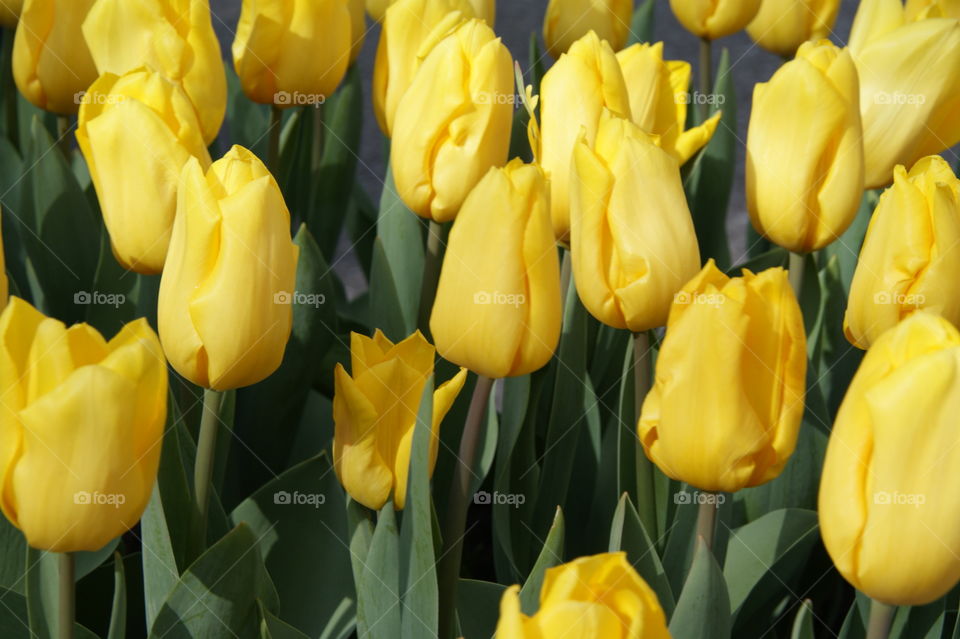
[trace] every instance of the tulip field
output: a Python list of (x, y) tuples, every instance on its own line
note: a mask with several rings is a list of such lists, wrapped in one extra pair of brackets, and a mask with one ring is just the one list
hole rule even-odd
[[(960, 639), (960, 29), (960, 0), (524, 0), (541, 24), (519, 48), (499, 30), (508, 0), (236, 0), (240, 15), (226, 22), (208, 0), (0, 0), (0, 639)], [(724, 44), (746, 38), (772, 71), (759, 74)], [(383, 148), (383, 171), (367, 162), (370, 147)], [(763, 75), (746, 96), (734, 80)]]

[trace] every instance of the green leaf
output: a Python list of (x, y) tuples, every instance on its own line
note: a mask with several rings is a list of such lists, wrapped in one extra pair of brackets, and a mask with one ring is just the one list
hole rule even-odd
[(308, 635), (304, 634), (292, 626), (283, 621), (268, 610), (264, 609), (261, 603), (258, 601), (261, 616), (260, 639), (308, 639)]
[(369, 553), (364, 561), (359, 561), (362, 569), (360, 573), (354, 572), (358, 599), (357, 630), (359, 639), (397, 639), (401, 631), (400, 586), (400, 543), (392, 499), (388, 501), (380, 511), (375, 529), (369, 545)]
[(33, 637), (51, 637), (58, 626), (58, 554), (38, 550), (28, 547), (26, 554), (25, 584), (30, 631)]
[(693, 562), (669, 625), (669, 629), (672, 636), (685, 639), (730, 639), (731, 635), (730, 602), (724, 577), (711, 552), (706, 546), (702, 539), (698, 539)]
[(768, 251), (752, 257), (727, 270), (727, 274), (733, 277), (740, 276), (743, 269), (747, 269), (755, 273), (774, 267), (781, 267), (786, 268), (789, 260), (789, 252), (785, 249), (781, 247), (774, 247)]
[(471, 478), (470, 495), (475, 494), (480, 488), (490, 471), (496, 454), (499, 435), (499, 423), (497, 412), (496, 389), (490, 395), (487, 408), (481, 426), (481, 431), (479, 435), (479, 448), (475, 455), (475, 462), (471, 472)]
[(114, 552), (114, 593), (107, 639), (122, 639), (126, 637), (127, 627), (127, 605), (126, 582), (122, 558), (119, 552)]
[(612, 522), (610, 533), (609, 551), (613, 552), (621, 550), (626, 552), (630, 564), (634, 566), (642, 578), (654, 589), (667, 617), (671, 616), (675, 607), (675, 601), (666, 572), (658, 556), (656, 547), (645, 530), (635, 509), (628, 495), (624, 494), (620, 500)]
[(898, 607), (889, 634), (890, 639), (939, 639), (943, 635), (946, 618), (946, 598), (942, 598), (927, 605), (908, 607)]
[(864, 622), (860, 612), (858, 604), (854, 601), (846, 617), (837, 639), (865, 639), (866, 633)]
[[(225, 127), (229, 131), (234, 142), (249, 149), (262, 159), (267, 157), (268, 136), (267, 131), (269, 124), (269, 107), (254, 102), (247, 98), (242, 89), (240, 81), (232, 65), (228, 64), (225, 69), (227, 78), (228, 96), (226, 119), (227, 123)], [(215, 156), (222, 150), (214, 149), (211, 154)]]
[(490, 639), (494, 635), (499, 614), (499, 606), (502, 595), (507, 588), (501, 584), (468, 579), (460, 579), (457, 592), (457, 609), (461, 630), (461, 634), (464, 639)]
[(531, 33), (528, 50), (529, 60), (529, 70), (532, 76), (530, 84), (533, 88), (533, 95), (539, 95), (542, 79), (546, 72), (545, 68), (544, 59), (547, 53), (539, 51), (538, 37), (539, 33), (535, 31)]
[(144, 600), (147, 629), (151, 628), (162, 605), (180, 577), (164, 510), (159, 484), (155, 484), (151, 498), (140, 521), (144, 588)]
[(791, 633), (791, 639), (815, 639), (813, 624), (813, 609), (811, 601), (806, 600), (801, 603), (794, 621)]
[(520, 592), (520, 599), (522, 611), (529, 616), (535, 614), (539, 607), (539, 597), (545, 574), (548, 569), (563, 563), (563, 551), (565, 531), (564, 517), (561, 508), (557, 507), (553, 522), (536, 562)]
[(22, 533), (8, 521), (6, 517), (0, 517), (0, 588), (23, 594), (25, 592), (24, 575), (25, 566), (24, 559), (27, 549), (26, 541)]
[(813, 364), (818, 367), (815, 374), (825, 401), (827, 414), (831, 416), (835, 415), (850, 383), (863, 358), (864, 352), (850, 343), (843, 334), (843, 319), (846, 309), (848, 296), (844, 286), (839, 257), (834, 254), (819, 274), (822, 292), (822, 327), (819, 334), (817, 355), (812, 359)]
[(859, 209), (854, 220), (845, 232), (836, 240), (822, 250), (821, 254), (826, 262), (835, 256), (838, 261), (840, 277), (844, 292), (844, 298), (849, 292), (850, 286), (857, 263), (861, 247), (873, 212), (878, 202), (881, 190), (869, 190), (864, 192)]
[[(2, 604), (0, 608), (0, 636), (7, 637), (13, 637), (30, 636), (29, 618), (26, 598), (20, 593), (0, 587), (0, 600)], [(35, 637), (40, 635), (31, 635)]]
[(637, 43), (652, 42), (654, 29), (654, 14), (655, 0), (642, 0), (633, 13), (628, 42), (628, 46)]

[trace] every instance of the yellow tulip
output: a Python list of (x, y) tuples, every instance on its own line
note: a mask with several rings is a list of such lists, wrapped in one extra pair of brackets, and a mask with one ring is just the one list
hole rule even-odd
[[(336, 365), (333, 406), (335, 429), (333, 456), (335, 473), (351, 498), (371, 509), (379, 510), (392, 495), (395, 509), (404, 509), (412, 443), (421, 396), (428, 377), (433, 373), (435, 350), (418, 331), (395, 345), (378, 330), (372, 339), (352, 332), (351, 339), (352, 374), (348, 374), (341, 364)], [(462, 369), (453, 378), (439, 385), (433, 395), (432, 430), (429, 451), (429, 471), (432, 476), (438, 452), (440, 424), (464, 385), (468, 371)]]
[(836, 418), (827, 449), (821, 480), (818, 509), (822, 539), (839, 572), (856, 588), (872, 598), (888, 604), (910, 606), (927, 604), (946, 594), (960, 579), (960, 497), (956, 487), (960, 481), (960, 436), (955, 419), (960, 411), (960, 335), (955, 327), (943, 318), (921, 311), (884, 333), (866, 354), (847, 391)]
[(643, 405), (638, 434), (646, 454), (666, 475), (704, 490), (730, 492), (768, 482), (781, 472), (795, 447), (804, 408), (806, 361), (806, 341), (801, 311), (783, 268), (771, 268), (756, 275), (745, 268), (742, 277), (730, 278), (719, 271), (712, 261), (678, 293), (670, 312), (666, 334), (657, 360), (654, 384)]
[(864, 164), (858, 97), (857, 73), (849, 52), (823, 41), (803, 43), (794, 60), (783, 65), (768, 82), (756, 85), (747, 139), (747, 204), (753, 226), (762, 235), (797, 254), (820, 249), (839, 238), (855, 218), (863, 192)]
[(629, 96), (617, 58), (609, 44), (590, 32), (571, 46), (546, 73), (542, 79), (540, 101), (541, 151), (539, 157), (551, 185), (551, 216), (556, 237), (564, 242), (568, 239), (570, 224), (569, 179), (574, 148), (583, 129), (587, 145), (593, 145), (604, 109), (608, 109), (615, 115), (629, 119), (631, 115)]
[(193, 105), (181, 88), (155, 71), (141, 68), (119, 77), (108, 72), (94, 82), (85, 96), (80, 111), (76, 136), (98, 195), (105, 224), (110, 235), (114, 255), (125, 268), (144, 273), (160, 273), (163, 268), (176, 210), (177, 184), (182, 169), (190, 158), (197, 158), (205, 171), (211, 162)]
[(550, 361), (559, 340), (562, 316), (559, 261), (549, 215), (549, 195), (543, 172), (538, 165), (526, 165), (514, 158), (505, 168), (491, 168), (467, 198), (450, 233), (430, 323), (430, 327), (439, 352), (444, 358), (490, 378), (524, 375), (539, 369)]
[(960, 324), (960, 299), (955, 293), (960, 277), (960, 183), (944, 158), (932, 156), (921, 160), (908, 173), (902, 165), (894, 170), (894, 183), (881, 197), (871, 220), (852, 281), (844, 323), (845, 336), (857, 347), (866, 349), (885, 332), (904, 318), (921, 309), (941, 315), (955, 324)]
[(840, 0), (762, 0), (759, 12), (747, 27), (748, 35), (761, 47), (782, 57), (788, 58), (793, 56), (800, 45), (809, 40), (819, 40), (827, 37), (831, 32), (839, 12)]
[(670, 639), (664, 612), (653, 590), (640, 576), (621, 551), (580, 558), (547, 570), (541, 587), (539, 611), (530, 618), (521, 612), (518, 586), (509, 587), (501, 598), (500, 615), (496, 631), (496, 639), (537, 639), (550, 637), (560, 639)]
[(23, 5), (23, 0), (5, 0), (0, 3), (0, 25), (9, 28), (15, 28)]
[(710, 141), (720, 121), (721, 113), (717, 113), (701, 125), (685, 130), (690, 93), (691, 65), (684, 61), (664, 61), (663, 56), (663, 42), (652, 44), (636, 44), (617, 53), (617, 58), (621, 68), (629, 95), (631, 114), (634, 122), (645, 132), (659, 137), (659, 145), (673, 155), (682, 165)]
[(280, 365), (292, 325), (292, 309), (289, 303), (294, 290), (298, 248), (290, 240), (290, 216), (277, 183), (261, 161), (248, 150), (235, 145), (227, 155), (213, 163), (206, 175), (198, 159), (189, 159), (179, 180), (177, 211), (159, 291), (158, 313), (159, 333), (168, 360), (181, 376), (202, 387), (223, 390), (246, 386), (265, 379)]
[(960, 4), (954, 0), (912, 0), (905, 6), (898, 0), (862, 0), (856, 15), (849, 42), (860, 77), (860, 106), (862, 113), (867, 188), (878, 188), (890, 184), (895, 165), (913, 166), (920, 158), (938, 153), (960, 142), (960, 120), (956, 117), (960, 95)]
[(31, 547), (56, 552), (95, 551), (134, 526), (148, 503), (156, 477), (166, 416), (168, 374), (158, 338), (144, 318), (125, 325), (109, 343), (91, 326), (80, 324), (67, 328), (60, 321), (45, 317), (25, 301), (14, 296), (0, 317), (0, 391), (0, 472), (3, 498), (0, 506), (10, 522), (22, 531)]
[(8, 304), (9, 288), (9, 283), (5, 265), (5, 254), (3, 247), (2, 232), (0, 232), (0, 309), (3, 309)]
[(422, 217), (445, 223), (455, 217), (467, 195), (491, 167), (502, 166), (507, 160), (514, 110), (512, 99), (515, 91), (511, 54), (487, 24), (477, 18), (462, 23), (434, 47), (423, 62), (407, 92), (398, 105), (390, 159), (397, 192), (409, 208)]
[(550, 0), (545, 16), (543, 34), (547, 49), (553, 57), (557, 58), (568, 50), (571, 45), (592, 30), (603, 40), (609, 42), (612, 48), (618, 51), (626, 45), (633, 13), (633, 0)]
[(196, 110), (205, 143), (209, 144), (216, 138), (225, 116), (227, 97), (226, 75), (218, 41), (213, 29), (208, 0), (97, 0), (83, 24), (83, 32), (99, 73), (121, 75), (145, 65), (158, 71), (172, 81), (180, 84)]
[(20, 92), (35, 106), (62, 115), (76, 114), (79, 109), (82, 93), (99, 76), (81, 30), (81, 26), (95, 0), (24, 0), (16, 32), (12, 59), (13, 77)]
[(676, 18), (688, 31), (701, 38), (713, 40), (735, 33), (746, 27), (757, 14), (762, 0), (670, 0), (670, 6)]
[(352, 40), (349, 64), (352, 65), (360, 55), (365, 39), (367, 29), (366, 24), (365, 4), (363, 0), (348, 0), (348, 5), (351, 16), (351, 28)]
[(601, 118), (593, 149), (582, 138), (575, 147), (571, 184), (571, 250), (574, 278), (580, 298), (589, 312), (601, 321), (611, 326), (638, 332), (664, 325), (674, 296), (700, 269), (699, 249), (692, 220), (684, 193), (677, 160), (631, 122), (607, 114)]
[[(496, 0), (467, 0), (473, 9), (473, 15), (484, 20), (492, 27), (494, 26), (496, 9)], [(384, 20), (387, 9), (402, 0), (366, 0), (367, 11), (374, 20), (380, 21)]]
[(335, 91), (347, 70), (356, 36), (350, 0), (290, 0), (286, 2), (264, 2), (260, 0), (243, 0), (240, 18), (232, 48), (234, 66), (244, 92), (253, 101), (283, 108), (321, 104)]

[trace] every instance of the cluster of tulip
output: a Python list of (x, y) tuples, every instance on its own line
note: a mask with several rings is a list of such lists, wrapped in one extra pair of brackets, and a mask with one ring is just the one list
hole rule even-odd
[[(960, 397), (960, 180), (941, 154), (960, 141), (960, 1), (861, 0), (846, 47), (830, 42), (840, 0), (669, 0), (675, 20), (700, 40), (700, 79), (693, 90), (691, 63), (664, 59), (664, 42), (653, 42), (653, 0), (549, 0), (542, 38), (555, 63), (545, 71), (535, 37), (527, 76), (495, 32), (495, 0), (243, 0), (228, 67), (223, 62), (208, 0), (1, 0), (0, 169), (23, 173), (0, 178), (4, 239), (0, 260), (0, 507), (7, 518), (0, 598), (19, 597), (0, 622), (24, 625), (32, 636), (97, 636), (75, 621), (75, 581), (104, 565), (116, 576), (107, 636), (144, 635), (127, 620), (128, 590), (144, 601), (138, 618), (149, 636), (481, 639), (779, 636), (788, 611), (791, 637), (812, 638), (815, 630), (868, 639), (960, 636), (960, 436), (951, 407)], [(753, 234), (748, 259), (731, 270), (724, 226), (737, 138), (729, 59), (713, 75), (713, 42), (745, 29), (755, 43), (785, 61), (754, 93), (745, 145), (747, 206)], [(381, 28), (371, 89), (377, 124), (389, 143), (389, 165), (379, 210), (354, 183), (360, 126), (358, 58), (365, 42), (367, 13)], [(351, 239), (370, 290), (349, 296), (331, 265), (340, 238)], [(802, 572), (820, 560), (861, 593), (801, 601), (824, 577)], [(144, 584), (132, 591), (123, 576), (134, 560)], [(95, 625), (97, 604), (84, 601), (82, 621)], [(479, 519), (492, 530), (481, 544), (471, 531)], [(108, 290), (115, 313), (94, 308)]]

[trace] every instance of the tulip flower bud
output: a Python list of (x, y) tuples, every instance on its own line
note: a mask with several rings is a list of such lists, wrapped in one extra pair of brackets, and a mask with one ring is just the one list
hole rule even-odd
[(120, 75), (143, 66), (153, 68), (170, 80), (180, 84), (196, 110), (205, 143), (210, 144), (216, 138), (225, 116), (227, 97), (226, 77), (218, 41), (213, 29), (208, 0), (97, 0), (83, 24), (83, 32), (99, 72)]
[(105, 224), (110, 235), (114, 254), (123, 267), (142, 273), (160, 273), (163, 268), (176, 211), (177, 186), (182, 169), (190, 158), (198, 159), (203, 170), (210, 166), (210, 159), (193, 104), (181, 88), (155, 71), (141, 68), (119, 77), (107, 72), (99, 78), (85, 95), (80, 110), (76, 135), (98, 195)]
[(864, 160), (861, 136), (857, 75), (850, 53), (824, 41), (803, 43), (794, 60), (783, 65), (768, 82), (756, 85), (747, 139), (747, 204), (753, 226), (762, 235), (795, 253), (804, 253), (820, 249), (839, 238), (855, 218), (863, 192)]
[(701, 38), (713, 40), (735, 33), (746, 27), (757, 14), (762, 0), (670, 0), (670, 6), (677, 20), (691, 33)]
[[(338, 363), (336, 367), (333, 406), (335, 429), (333, 457), (335, 473), (351, 498), (369, 508), (379, 510), (392, 495), (394, 508), (401, 511), (405, 505), (411, 449), (421, 397), (428, 377), (433, 373), (435, 350), (418, 331), (395, 345), (378, 330), (373, 338), (351, 333), (351, 375)], [(438, 453), (440, 425), (466, 381), (467, 371), (462, 368), (454, 377), (438, 386), (433, 393), (432, 432), (429, 449), (429, 472), (432, 476)]]
[(9, 284), (8, 277), (6, 273), (5, 262), (5, 253), (3, 249), (3, 245), (2, 232), (0, 232), (0, 309), (5, 308), (8, 302), (9, 288)]
[(844, 323), (846, 337), (857, 347), (866, 349), (886, 331), (917, 310), (924, 309), (942, 316), (955, 324), (960, 324), (960, 301), (955, 288), (960, 275), (960, 183), (947, 162), (938, 155), (920, 160), (908, 173), (902, 165), (894, 170), (894, 183), (881, 197), (869, 225), (853, 278)]
[(166, 417), (168, 372), (157, 337), (144, 318), (125, 325), (109, 343), (89, 325), (80, 324), (67, 328), (59, 321), (45, 317), (25, 301), (14, 296), (0, 317), (0, 387), (3, 434), (0, 438), (0, 473), (3, 496), (0, 506), (10, 522), (22, 531), (31, 547), (54, 552), (95, 551), (136, 524), (150, 499), (157, 472)]
[(63, 115), (76, 114), (79, 109), (82, 93), (99, 76), (81, 30), (81, 26), (95, 0), (24, 0), (16, 32), (12, 58), (13, 76), (18, 89), (26, 99), (39, 108)]
[(582, 138), (575, 147), (571, 183), (571, 250), (574, 277), (580, 299), (591, 314), (608, 325), (638, 332), (665, 325), (675, 294), (699, 271), (701, 263), (696, 235), (683, 189), (677, 160), (631, 122), (607, 113), (601, 119), (593, 149)]
[(960, 130), (956, 116), (960, 91), (960, 3), (941, 0), (910, 1), (905, 8), (899, 0), (861, 0), (852, 28), (849, 44), (859, 73), (867, 188), (878, 188), (890, 184), (895, 165), (913, 166), (920, 158), (938, 153), (960, 142)]
[(639, 576), (622, 551), (585, 557), (546, 570), (540, 593), (539, 611), (530, 618), (521, 612), (519, 586), (508, 587), (501, 598), (500, 615), (496, 631), (496, 639), (537, 639), (544, 637), (579, 639), (595, 638), (614, 639), (670, 639), (665, 614), (652, 588)]
[(882, 603), (912, 606), (927, 604), (945, 595), (960, 579), (960, 479), (960, 432), (955, 419), (960, 409), (960, 333), (946, 319), (920, 311), (883, 334), (866, 353), (838, 411), (828, 445), (821, 478), (818, 509), (822, 539), (839, 572), (860, 591)]
[(409, 208), (422, 217), (445, 223), (455, 217), (467, 195), (491, 167), (502, 166), (507, 160), (514, 109), (511, 99), (515, 93), (511, 54), (487, 24), (477, 18), (462, 23), (431, 50), (397, 108), (390, 160), (397, 192)]
[(550, 0), (545, 16), (543, 34), (547, 49), (554, 58), (558, 58), (569, 49), (571, 45), (591, 31), (595, 31), (599, 38), (608, 42), (614, 50), (618, 51), (626, 45), (633, 12), (633, 0)]
[(792, 57), (801, 44), (809, 40), (819, 40), (827, 37), (830, 33), (838, 15), (840, 0), (762, 0), (758, 13), (747, 27), (748, 35), (761, 47), (784, 58)]
[(189, 159), (179, 180), (177, 211), (159, 291), (158, 313), (159, 333), (166, 357), (179, 374), (197, 385), (222, 391), (253, 384), (269, 376), (280, 365), (292, 325), (291, 296), (294, 290), (298, 248), (291, 242), (289, 213), (277, 183), (261, 161), (248, 150), (235, 145), (227, 155), (212, 164), (206, 175), (198, 159)]
[(594, 145), (603, 109), (608, 109), (616, 116), (630, 119), (631, 113), (629, 97), (619, 63), (609, 44), (590, 32), (571, 46), (544, 75), (541, 85), (541, 151), (539, 157), (551, 186), (551, 214), (555, 236), (562, 241), (567, 241), (570, 229), (570, 206), (569, 181), (574, 147), (583, 131), (587, 145)]
[(757, 274), (744, 269), (742, 277), (728, 278), (711, 261), (678, 293), (670, 312), (666, 333), (657, 361), (654, 385), (643, 404), (639, 427), (640, 441), (648, 457), (668, 476), (704, 490), (730, 492), (764, 483), (779, 476), (795, 447), (804, 408), (806, 363), (806, 340), (802, 314), (784, 269), (775, 267)]
[(631, 114), (634, 122), (645, 132), (659, 137), (659, 145), (673, 155), (682, 165), (710, 141), (718, 125), (722, 114), (718, 112), (701, 125), (685, 130), (690, 93), (691, 65), (684, 61), (664, 61), (663, 56), (663, 42), (652, 44), (637, 44), (616, 53), (629, 95)]
[(562, 314), (559, 259), (550, 221), (548, 188), (541, 168), (514, 158), (505, 168), (492, 168), (468, 196), (450, 233), (430, 323), (430, 327), (439, 352), (446, 359), (490, 378), (524, 375), (539, 369), (550, 361), (559, 340)]
[[(474, 16), (483, 19), (492, 27), (494, 26), (496, 7), (495, 0), (467, 0), (472, 8)], [(398, 4), (400, 0), (367, 0), (367, 11), (374, 20), (380, 21), (384, 20), (387, 9), (394, 4)]]
[(349, 61), (349, 65), (352, 65), (360, 55), (365, 40), (366, 32), (366, 22), (365, 5), (364, 0), (348, 0), (348, 6), (351, 16), (351, 29), (352, 41)]
[(16, 27), (23, 4), (23, 0), (5, 0), (0, 3), (0, 25), (12, 29)]
[(350, 0), (291, 0), (280, 3), (257, 0), (243, 0), (240, 18), (232, 48), (234, 67), (245, 93), (252, 101), (284, 108), (321, 104), (336, 90), (347, 70), (355, 37)]

